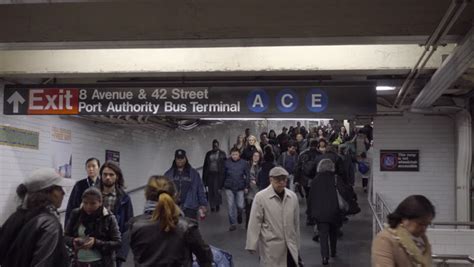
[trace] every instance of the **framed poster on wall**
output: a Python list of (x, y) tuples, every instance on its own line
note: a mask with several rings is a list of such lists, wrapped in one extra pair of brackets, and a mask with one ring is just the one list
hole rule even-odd
[(419, 172), (419, 150), (380, 150), (380, 171), (405, 172)]
[(107, 150), (106, 149), (105, 157), (105, 161), (111, 161), (117, 164), (118, 165), (120, 165), (120, 153), (119, 151)]

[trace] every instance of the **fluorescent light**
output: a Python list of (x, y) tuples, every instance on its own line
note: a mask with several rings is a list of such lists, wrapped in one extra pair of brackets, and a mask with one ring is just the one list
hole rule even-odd
[(389, 91), (394, 90), (397, 88), (393, 86), (377, 86), (376, 89), (378, 91)]

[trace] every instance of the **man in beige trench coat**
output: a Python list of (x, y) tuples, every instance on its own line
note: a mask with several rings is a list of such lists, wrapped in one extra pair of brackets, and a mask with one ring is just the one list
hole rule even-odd
[(265, 189), (257, 193), (253, 202), (250, 215), (250, 219), (247, 232), (246, 249), (252, 253), (258, 251), (260, 258), (260, 266), (267, 267), (282, 267), (303, 266), (299, 261), (300, 234), (299, 211), (299, 204), (298, 199), (295, 193), (286, 188), (286, 184), (288, 179), (288, 173), (283, 167), (274, 167), (269, 174), (271, 184)]

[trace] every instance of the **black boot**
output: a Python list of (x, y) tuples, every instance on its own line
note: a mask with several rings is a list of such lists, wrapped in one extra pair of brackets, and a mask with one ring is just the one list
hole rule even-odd
[(322, 264), (324, 265), (328, 265), (329, 261), (329, 258), (325, 257), (323, 257), (322, 260)]
[(242, 224), (242, 220), (243, 222), (242, 217), (242, 210), (239, 210), (238, 213), (237, 220), (238, 224)]

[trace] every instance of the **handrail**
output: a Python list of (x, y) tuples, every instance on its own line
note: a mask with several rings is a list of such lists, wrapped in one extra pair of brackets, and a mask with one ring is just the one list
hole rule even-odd
[(369, 207), (370, 207), (373, 214), (376, 220), (377, 224), (379, 228), (379, 229), (383, 229), (383, 224), (378, 216), (376, 216), (376, 210), (374, 206), (371, 202), (370, 200), (369, 202)]
[(474, 263), (474, 257), (473, 257), (469, 255), (462, 255), (444, 254), (433, 254), (432, 257), (433, 260), (440, 260), (444, 263), (445, 263), (450, 260), (463, 261), (469, 262), (470, 263)]
[(436, 221), (432, 223), (432, 226), (470, 226), (474, 227), (474, 222), (470, 221), (471, 222), (452, 222), (440, 221)]
[[(137, 191), (139, 191), (145, 188), (146, 186), (147, 185), (143, 185), (129, 190), (124, 191), (128, 194), (133, 193)], [(66, 209), (60, 209), (59, 208), (58, 213), (65, 213), (66, 211)], [(203, 166), (199, 167), (194, 169), (197, 171), (199, 171), (203, 169)]]

